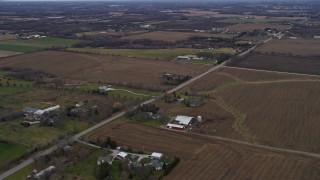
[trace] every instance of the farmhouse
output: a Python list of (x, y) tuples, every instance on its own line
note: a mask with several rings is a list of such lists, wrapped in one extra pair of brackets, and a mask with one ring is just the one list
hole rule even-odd
[(161, 163), (158, 159), (154, 159), (152, 160), (151, 161), (151, 166), (155, 168), (155, 170), (158, 170), (156, 171), (161, 170), (162, 170), (163, 165), (162, 161)]
[(113, 161), (113, 156), (111, 155), (110, 155), (103, 157), (99, 157), (97, 161), (97, 165), (101, 165), (102, 164), (107, 163), (111, 165)]

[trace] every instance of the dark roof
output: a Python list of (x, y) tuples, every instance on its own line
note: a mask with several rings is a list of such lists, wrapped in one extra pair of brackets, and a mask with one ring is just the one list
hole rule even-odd
[(161, 169), (163, 165), (162, 164), (159, 160), (155, 159), (153, 159), (152, 161), (151, 159), (151, 164), (154, 168), (158, 168), (161, 167)]
[(40, 109), (33, 108), (31, 107), (27, 107), (23, 109), (23, 112), (30, 113), (34, 113)]
[(113, 156), (111, 155), (107, 155), (109, 156), (103, 156), (102, 158), (102, 156), (98, 158), (98, 160), (99, 162), (104, 161), (105, 162), (109, 162), (113, 161)]

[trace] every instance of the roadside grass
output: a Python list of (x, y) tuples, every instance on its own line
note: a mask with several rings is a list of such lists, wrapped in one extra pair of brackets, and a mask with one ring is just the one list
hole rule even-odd
[(0, 169), (5, 167), (2, 167), (11, 161), (17, 158), (18, 158), (26, 152), (26, 151), (31, 147), (26, 145), (14, 143), (1, 143), (0, 141)]
[(22, 119), (17, 119), (4, 122), (1, 122), (0, 129), (0, 139), (6, 140), (7, 141), (19, 143), (32, 146), (44, 146), (56, 139), (60, 137), (65, 135), (66, 133), (65, 131), (52, 127), (42, 127), (38, 125), (37, 124), (26, 128), (21, 125)]
[(5, 179), (7, 180), (25, 180), (28, 175), (33, 171), (34, 167), (34, 165), (32, 164), (28, 166), (27, 166), (24, 168), (15, 173), (10, 176)]
[(183, 48), (163, 49), (116, 49), (96, 48), (67, 48), (68, 51), (84, 53), (90, 53), (106, 55), (114, 55), (119, 56), (134, 57), (138, 58), (157, 59), (173, 59), (177, 57), (177, 56), (188, 55), (194, 55), (202, 51), (210, 52), (214, 54), (221, 53), (227, 53), (232, 54), (232, 55), (236, 53), (233, 48), (221, 48), (213, 50), (187, 48)]

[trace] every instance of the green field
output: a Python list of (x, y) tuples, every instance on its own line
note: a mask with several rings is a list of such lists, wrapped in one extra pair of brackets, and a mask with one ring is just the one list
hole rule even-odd
[[(154, 59), (172, 59), (178, 56), (187, 55), (194, 55), (199, 52), (204, 50), (190, 48), (185, 48), (163, 49), (115, 49), (95, 48), (70, 48), (67, 50), (75, 52), (92, 53), (106, 55), (115, 55), (131, 57), (143, 58)], [(233, 49), (229, 48), (220, 48), (222, 49), (210, 50), (205, 50), (206, 51), (214, 53), (235, 53)]]
[(16, 52), (20, 52), (24, 53), (36, 51), (46, 48), (55, 47), (70, 47), (80, 41), (77, 40), (51, 37), (47, 37), (45, 38), (38, 39), (22, 40), (14, 40), (0, 41), (0, 50), (11, 51)]
[(23, 154), (30, 148), (30, 146), (22, 145), (24, 144), (8, 143), (1, 143), (0, 141), (0, 169), (12, 160), (16, 159), (17, 158)]
[(7, 44), (0, 44), (0, 50), (9, 51), (15, 52), (19, 52), (24, 53), (37, 51), (41, 49), (42, 48), (29, 46), (23, 45)]
[[(16, 94), (17, 93), (26, 92), (32, 90), (32, 88), (28, 88), (26, 87), (22, 88), (18, 87), (0, 87), (0, 97), (8, 95)], [(0, 101), (1, 103), (1, 99)]]

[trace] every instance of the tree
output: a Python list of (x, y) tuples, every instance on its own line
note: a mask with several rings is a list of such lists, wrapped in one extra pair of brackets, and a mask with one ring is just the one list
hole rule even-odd
[(96, 166), (94, 174), (97, 179), (102, 180), (108, 177), (110, 173), (110, 165), (108, 163), (104, 163), (98, 166)]

